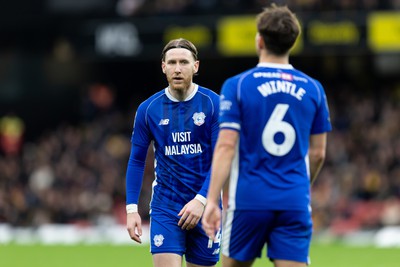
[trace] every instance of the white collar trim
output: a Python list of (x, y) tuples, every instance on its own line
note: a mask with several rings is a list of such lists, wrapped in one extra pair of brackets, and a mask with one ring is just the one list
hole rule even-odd
[[(169, 87), (165, 88), (165, 92), (166, 96), (172, 101), (175, 102), (179, 102), (181, 101), (177, 99), (169, 92), (168, 88), (170, 88)], [(192, 99), (197, 92), (198, 90), (198, 85), (196, 84), (194, 84), (194, 89), (191, 94), (187, 96), (187, 98), (183, 101), (188, 101)]]
[(259, 63), (258, 62), (257, 67), (267, 67), (271, 68), (286, 69), (294, 69), (294, 67), (290, 64), (284, 64), (274, 63), (270, 63), (262, 62), (264, 63)]

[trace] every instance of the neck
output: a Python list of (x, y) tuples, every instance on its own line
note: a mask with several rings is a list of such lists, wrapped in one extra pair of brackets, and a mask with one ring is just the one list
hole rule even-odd
[(260, 54), (259, 59), (259, 63), (268, 63), (285, 64), (289, 64), (289, 55), (287, 54), (280, 56), (275, 55), (270, 53), (265, 52), (267, 51), (262, 51)]
[(175, 89), (170, 86), (168, 88), (170, 94), (175, 98), (180, 101), (184, 101), (193, 91), (195, 86), (192, 82), (187, 89)]

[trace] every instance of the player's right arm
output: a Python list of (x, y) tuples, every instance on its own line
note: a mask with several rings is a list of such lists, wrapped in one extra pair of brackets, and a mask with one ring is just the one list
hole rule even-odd
[(207, 204), (203, 216), (202, 222), (204, 230), (210, 238), (214, 238), (216, 232), (220, 229), (221, 217), (221, 211), (219, 203), (221, 196), (221, 192), (224, 185), (229, 178), (232, 162), (236, 152), (236, 147), (238, 142), (240, 129), (240, 117), (237, 93), (237, 86), (233, 79), (229, 79), (223, 84), (220, 105), (220, 114), (219, 119), (220, 125), (220, 129), (214, 151), (212, 163), (211, 178), (207, 198)]
[(136, 114), (131, 141), (131, 150), (126, 173), (126, 203), (127, 219), (126, 226), (131, 239), (141, 244), (142, 227), (140, 214), (138, 212), (138, 202), (143, 180), (143, 177), (147, 152), (150, 141), (150, 134), (145, 120), (146, 115), (144, 105), (140, 105)]
[(213, 155), (211, 179), (207, 197), (207, 204), (204, 212), (202, 221), (203, 227), (207, 235), (212, 239), (214, 239), (216, 232), (220, 229), (221, 217), (221, 211), (219, 203), (221, 195), (221, 191), (229, 176), (233, 159), (235, 155), (235, 150), (239, 137), (239, 131), (228, 129), (221, 129), (219, 135), (215, 150)]
[(139, 243), (141, 243), (140, 237), (142, 234), (141, 218), (138, 212), (138, 201), (142, 185), (145, 162), (147, 151), (147, 147), (132, 144), (130, 157), (128, 163), (126, 175), (126, 200), (127, 222), (126, 226), (131, 239)]
[(138, 212), (136, 211), (137, 212), (127, 213), (127, 229), (131, 239), (139, 243), (142, 243), (141, 240), (142, 231), (141, 218)]

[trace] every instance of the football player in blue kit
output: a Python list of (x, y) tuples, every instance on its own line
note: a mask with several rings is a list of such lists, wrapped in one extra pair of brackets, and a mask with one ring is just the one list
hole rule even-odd
[(218, 123), (219, 105), (219, 97), (216, 93), (193, 82), (193, 76), (198, 72), (199, 64), (197, 49), (191, 42), (185, 39), (173, 39), (163, 49), (161, 62), (162, 70), (168, 80), (168, 86), (141, 103), (136, 112), (131, 140), (131, 152), (127, 168), (126, 181), (126, 191), (127, 229), (131, 238), (135, 241), (141, 243), (142, 225), (137, 205), (142, 185), (145, 162), (148, 148), (152, 142), (155, 158), (155, 179), (152, 186), (152, 198), (150, 204), (150, 231), (151, 251), (155, 267), (181, 267), (184, 255), (187, 267), (214, 266), (219, 258), (220, 234), (211, 241), (202, 228), (200, 220), (206, 204), (206, 197), (209, 184), (212, 155), (219, 129)]
[(257, 16), (257, 25), (256, 46), (259, 58), (257, 66), (226, 80), (222, 87), (220, 101), (220, 131), (213, 157), (212, 172), (206, 207), (202, 220), (204, 229), (212, 239), (220, 226), (221, 212), (219, 204), (222, 188), (229, 177), (228, 209), (223, 223), (222, 252), (222, 266), (229, 267), (252, 266), (255, 258), (260, 257), (263, 247), (267, 244), (267, 255), (276, 267), (299, 267), (309, 265), (309, 248), (312, 235), (312, 223), (310, 201), (310, 186), (316, 178), (325, 160), (327, 134), (331, 129), (327, 99), (322, 85), (316, 80), (296, 69), (289, 62), (289, 53), (300, 32), (299, 19), (285, 6), (271, 5)]

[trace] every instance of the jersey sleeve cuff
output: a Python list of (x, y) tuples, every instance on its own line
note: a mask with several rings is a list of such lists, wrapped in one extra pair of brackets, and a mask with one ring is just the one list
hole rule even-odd
[(195, 199), (199, 200), (205, 207), (207, 203), (207, 199), (203, 196), (199, 194), (198, 193), (195, 197)]
[(130, 204), (126, 205), (126, 212), (127, 214), (134, 213), (138, 212), (138, 208), (137, 204)]

